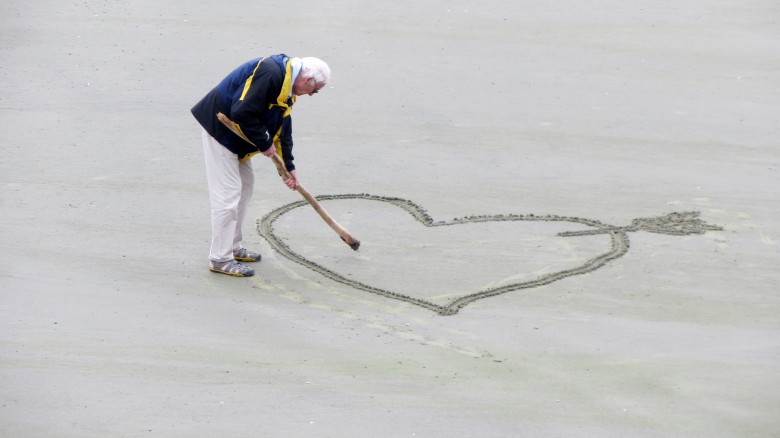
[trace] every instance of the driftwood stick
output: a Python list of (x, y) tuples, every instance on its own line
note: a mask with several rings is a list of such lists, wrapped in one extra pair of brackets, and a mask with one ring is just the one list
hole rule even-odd
[[(295, 188), (302, 196), (315, 210), (319, 215), (340, 237), (345, 242), (354, 250), (358, 250), (360, 245), (360, 241), (356, 239), (343, 227), (334, 219), (330, 215), (315, 198), (305, 189), (303, 185), (299, 184)], [(240, 129), (238, 125), (222, 113), (218, 113), (217, 116), (219, 121), (240, 137), (252, 145), (257, 146), (247, 138)], [(279, 175), (284, 179), (290, 179), (291, 175), (287, 170), (283, 160), (275, 151), (271, 158), (278, 171)]]

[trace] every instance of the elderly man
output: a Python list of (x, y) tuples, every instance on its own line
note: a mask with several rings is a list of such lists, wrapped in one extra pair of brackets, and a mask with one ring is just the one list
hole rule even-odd
[[(241, 277), (254, 276), (254, 270), (240, 262), (259, 262), (262, 255), (242, 247), (242, 226), (253, 191), (254, 175), (250, 156), (259, 153), (271, 158), (275, 152), (281, 156), (292, 177), (283, 181), (292, 190), (298, 185), (298, 175), (293, 162), (291, 111), (297, 96), (315, 94), (330, 81), (330, 69), (325, 62), (317, 58), (293, 58), (281, 54), (251, 60), (241, 65), (232, 72), (192, 108), (191, 112), (202, 126), (202, 135), (211, 208), (212, 236), (208, 267), (212, 271)], [(235, 123), (248, 142), (222, 124), (217, 117), (218, 112), (224, 114)]]

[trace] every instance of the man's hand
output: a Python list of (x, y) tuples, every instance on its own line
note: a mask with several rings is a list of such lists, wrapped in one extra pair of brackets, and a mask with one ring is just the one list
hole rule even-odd
[(283, 180), (284, 184), (288, 186), (289, 188), (294, 190), (299, 184), (298, 176), (296, 170), (293, 170), (289, 172), (291, 176), (291, 178)]
[(271, 145), (266, 151), (262, 151), (262, 154), (267, 157), (270, 158), (272, 158), (274, 154), (275, 152), (276, 154), (276, 150), (274, 146), (275, 145)]

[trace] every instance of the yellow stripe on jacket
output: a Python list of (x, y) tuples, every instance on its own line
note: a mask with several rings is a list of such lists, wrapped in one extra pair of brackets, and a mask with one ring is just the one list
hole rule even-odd
[[(269, 104), (269, 109), (275, 105), (284, 108), (283, 118), (288, 117), (291, 113), (292, 107), (286, 103), (292, 91), (292, 66), (289, 58), (286, 63), (285, 75), (280, 93), (277, 97), (276, 103)], [(283, 123), (273, 136), (273, 143), (278, 155), (284, 160), (280, 139)], [(246, 81), (242, 95), (241, 101), (247, 92), (251, 84), (254, 74), (262, 61), (262, 59), (257, 65), (251, 76)], [(246, 154), (240, 161), (244, 161), (261, 152), (259, 151)], [(293, 104), (297, 99), (293, 94), (292, 98)]]
[(244, 87), (241, 95), (239, 100), (243, 100), (251, 86), (253, 78), (257, 70), (262, 62), (265, 58), (262, 58), (257, 64), (252, 73), (247, 79), (244, 85)]

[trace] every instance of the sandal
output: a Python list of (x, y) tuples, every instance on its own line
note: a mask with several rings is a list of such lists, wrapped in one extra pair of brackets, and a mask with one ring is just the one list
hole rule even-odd
[(255, 272), (254, 269), (250, 268), (235, 260), (230, 260), (223, 262), (219, 262), (210, 260), (209, 265), (209, 270), (216, 272), (239, 277), (246, 277), (253, 276)]
[(248, 250), (245, 248), (241, 248), (233, 252), (234, 259), (244, 262), (259, 262), (261, 259), (261, 254), (259, 253)]

